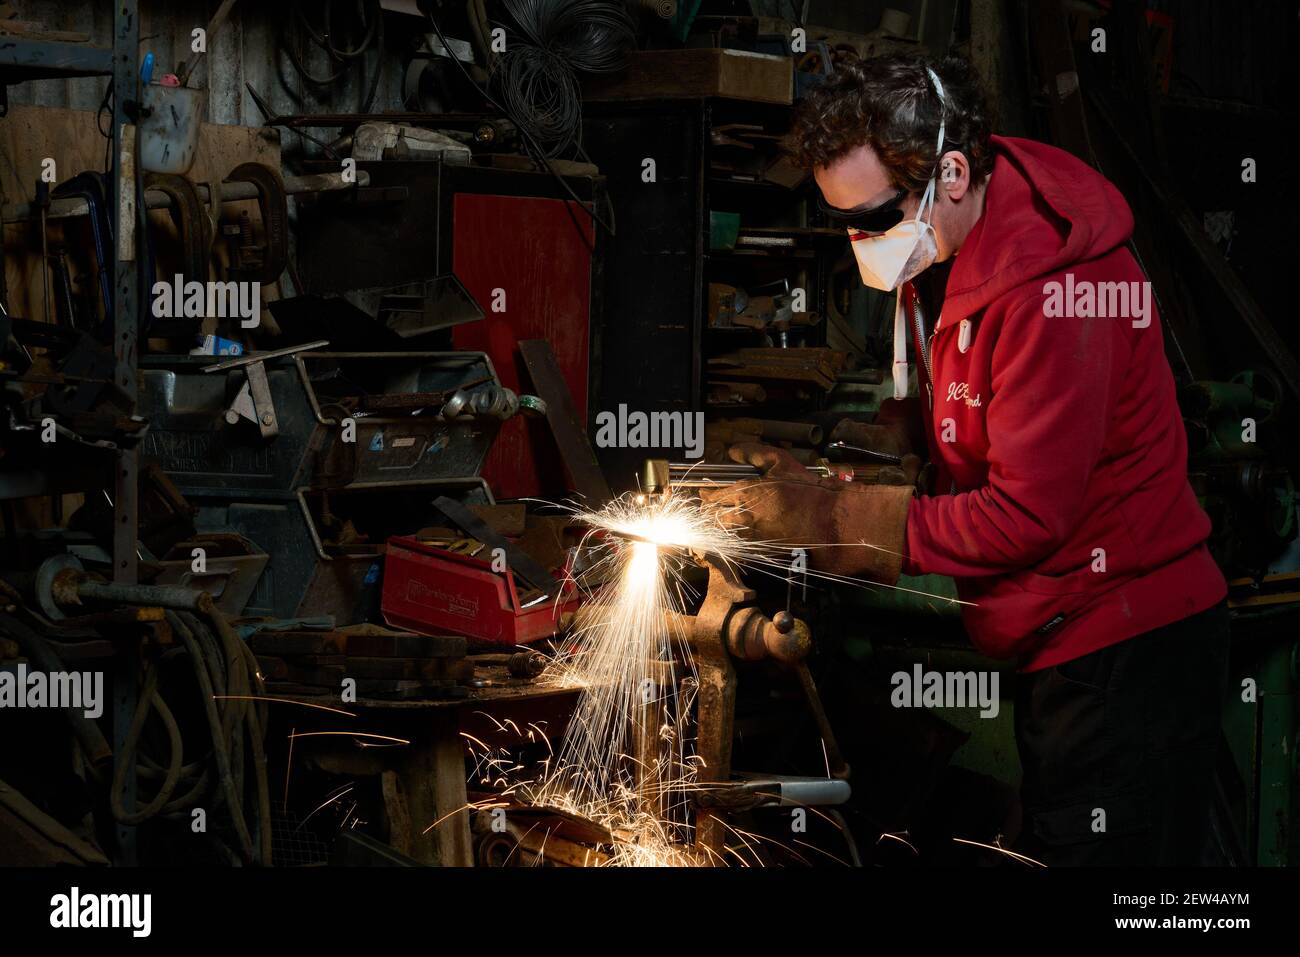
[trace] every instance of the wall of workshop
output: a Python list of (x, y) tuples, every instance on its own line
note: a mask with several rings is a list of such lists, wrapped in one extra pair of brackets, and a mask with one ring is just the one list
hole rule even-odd
[[(299, 7), (317, 31), (323, 30), (323, 0), (239, 0), (225, 24), (208, 39), (208, 54), (199, 64), (191, 85), (208, 89), (206, 121), (217, 124), (262, 127), (265, 118), (247, 88), (251, 84), (274, 114), (355, 112), (364, 104), (374, 70), (380, 70), (372, 111), (401, 109), (403, 59), (422, 23), (419, 17), (386, 13), (384, 43), (375, 42), (365, 56), (351, 63), (331, 85), (312, 84), (297, 71), (285, 50), (292, 43), (307, 70), (322, 78), (338, 69), (311, 40), (295, 12)], [(176, 71), (190, 56), (192, 30), (206, 26), (221, 0), (140, 0), (140, 52), (155, 54), (154, 76)], [(85, 35), (97, 46), (112, 47), (113, 4), (104, 0), (17, 0), (18, 16), (53, 30)], [(29, 81), (8, 88), (11, 106), (59, 107), (93, 112), (101, 106), (109, 80), (105, 77)], [(13, 293), (39, 272), (30, 260), (33, 247), (19, 229), (6, 230), (7, 276)], [(26, 155), (11, 155), (0, 146), (0, 160), (7, 172), (6, 203), (32, 200), (35, 180)], [(83, 141), (77, 149), (51, 150), (62, 181), (89, 167), (102, 168), (99, 149), (87, 149)], [(350, 48), (361, 39), (353, 2), (333, 1), (335, 43)], [(280, 130), (285, 171), (295, 171), (297, 156), (320, 154), (320, 148), (292, 131)], [(318, 138), (332, 139), (337, 130), (307, 130)]]
[[(1168, 96), (1162, 99), (1164, 133), (1172, 183), (1198, 216), (1226, 217), (1226, 235), (1219, 233), (1218, 246), (1293, 352), (1300, 352), (1300, 327), (1289, 318), (1294, 310), (1294, 247), (1289, 227), (1300, 215), (1300, 196), (1290, 189), (1291, 145), (1300, 133), (1300, 101), (1296, 94), (1296, 50), (1300, 48), (1300, 21), (1295, 4), (1264, 0), (1236, 0), (1232, 4), (1207, 0), (1152, 0), (1151, 7), (1172, 18), (1172, 65)], [(1208, 352), (1219, 361), (1213, 373), (1226, 377), (1261, 359), (1252, 355), (1253, 346), (1236, 323), (1220, 322), (1221, 313), (1207, 308), (1202, 321)], [(1257, 161), (1257, 182), (1242, 183), (1241, 166), (1244, 156)]]
[[(386, 13), (384, 44), (375, 43), (365, 56), (351, 63), (331, 85), (312, 84), (297, 71), (284, 49), (292, 42), (306, 70), (322, 78), (338, 69), (325, 52), (311, 42), (295, 11), (300, 8), (318, 32), (322, 29), (322, 0), (240, 0), (225, 23), (208, 41), (208, 54), (200, 63), (190, 85), (207, 89), (206, 119), (209, 123), (261, 127), (265, 119), (247, 88), (251, 84), (274, 114), (355, 112), (364, 103), (374, 69), (380, 70), (372, 111), (400, 109), (404, 55), (422, 24), (419, 17)], [(140, 0), (141, 59), (149, 51), (155, 55), (155, 77), (174, 71), (190, 57), (191, 31), (206, 26), (220, 0)], [(104, 0), (88, 3), (75, 0), (18, 0), (19, 18), (40, 23), (50, 30), (84, 34), (96, 45), (112, 47), (113, 4)], [(94, 112), (102, 104), (109, 81), (106, 77), (29, 81), (9, 87), (9, 102), (15, 106), (60, 107)], [(0, 160), (11, 174), (4, 199), (9, 203), (33, 200), (34, 179), (21, 160), (0, 150)], [(361, 38), (352, 3), (334, 1), (334, 39), (339, 46), (354, 47)], [(295, 171), (297, 157), (320, 154), (320, 148), (292, 131), (281, 130), (282, 158), (287, 172)], [(61, 155), (54, 151), (61, 181), (102, 161), (87, 164), (85, 149)], [(31, 244), (14, 247), (13, 229), (6, 233), (7, 274), (34, 272), (21, 263)], [(307, 130), (319, 139), (332, 139), (337, 130)]]
[[(226, 124), (262, 125), (263, 117), (245, 86), (250, 83), (277, 114), (356, 111), (363, 103), (370, 75), (354, 65), (332, 86), (309, 84), (294, 68), (283, 48), (286, 42), (303, 44), (305, 67), (319, 76), (329, 74), (330, 60), (307, 38), (293, 11), (300, 6), (319, 30), (323, 0), (242, 0), (236, 4), (228, 21), (210, 42), (208, 62), (200, 66), (194, 84), (208, 87), (208, 122)], [(903, 10), (917, 17), (925, 12), (925, 42), (942, 50), (959, 0), (808, 0), (808, 21), (821, 26), (864, 33), (876, 28), (886, 7)], [(141, 0), (141, 53), (154, 52), (157, 73), (174, 71), (188, 56), (191, 30), (205, 25), (220, 0)], [(111, 46), (113, 5), (105, 0), (16, 0), (22, 19), (44, 23), (49, 29), (85, 33), (97, 44)], [(365, 58), (365, 69), (382, 68), (373, 110), (400, 109), (403, 61), (412, 31), (423, 29), (419, 18), (391, 12), (385, 15), (388, 28), (382, 58), (371, 51)], [(104, 96), (106, 77), (24, 83), (10, 89), (11, 103), (96, 109)], [(806, 0), (752, 0), (756, 14), (794, 20), (802, 12)], [(351, 26), (353, 3), (333, 1), (335, 15)], [(285, 134), (284, 152), (291, 157), (305, 146), (297, 136)]]
[(1300, 32), (1300, 22), (1295, 5), (1268, 0), (1234, 0), (1233, 4), (1218, 0), (1150, 0), (1150, 8), (1172, 17), (1173, 63), (1170, 93), (1235, 101), (1256, 106), (1295, 111), (1295, 51)]
[[(263, 117), (244, 85), (249, 82), (277, 114), (357, 111), (363, 103), (370, 75), (354, 65), (331, 86), (314, 86), (297, 73), (283, 49), (284, 42), (303, 43), (305, 67), (320, 77), (330, 73), (328, 56), (308, 40), (293, 12), (298, 4), (292, 0), (243, 0), (235, 5), (229, 20), (209, 42), (207, 62), (199, 67), (193, 85), (208, 88), (208, 122), (227, 124), (262, 125)], [(218, 0), (141, 0), (141, 53), (155, 53), (155, 75), (173, 71), (189, 57), (191, 30), (204, 26), (219, 5)], [(41, 22), (51, 29), (87, 33), (95, 44), (111, 46), (113, 5), (105, 0), (89, 3), (72, 0), (18, 0), (21, 19)], [(103, 97), (108, 78), (83, 78), (25, 83), (10, 89), (10, 102), (96, 110)], [(402, 46), (408, 31), (391, 29), (381, 58), (372, 51), (364, 58), (366, 71), (378, 64), (383, 71), (372, 110), (401, 109)], [(310, 0), (300, 5), (319, 30), (322, 3)], [(419, 25), (416, 18), (389, 13), (387, 23)], [(292, 154), (302, 147), (291, 134), (284, 135), (285, 154)], [(336, 15), (350, 14), (354, 4), (335, 2)]]

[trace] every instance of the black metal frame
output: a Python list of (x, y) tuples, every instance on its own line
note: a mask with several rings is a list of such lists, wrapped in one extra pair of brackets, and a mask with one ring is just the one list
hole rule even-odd
[[(136, 244), (140, 212), (141, 182), (136, 159), (137, 125), (140, 115), (139, 38), (140, 32), (138, 0), (114, 0), (112, 49), (85, 44), (8, 37), (0, 50), (0, 117), (8, 111), (7, 85), (31, 80), (111, 75), (114, 88), (112, 206), (114, 327), (113, 331), (114, 379), (133, 411), (137, 396), (136, 368), (140, 280)], [(113, 576), (115, 584), (135, 584), (137, 579), (137, 452), (120, 448), (113, 457), (114, 503)], [(132, 646), (120, 649), (113, 682), (113, 747), (120, 754), (137, 704), (138, 650)], [(135, 828), (118, 826), (118, 863), (130, 864), (135, 862)], [(128, 772), (123, 798), (128, 807), (135, 801), (134, 769)]]

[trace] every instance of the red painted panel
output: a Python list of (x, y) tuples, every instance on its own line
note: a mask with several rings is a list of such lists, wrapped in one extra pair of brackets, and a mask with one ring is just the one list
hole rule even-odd
[[(455, 348), (487, 352), (504, 384), (520, 393), (532, 390), (516, 344), (521, 339), (545, 338), (550, 342), (579, 412), (585, 419), (587, 407), (590, 329), (591, 245), (595, 240), (591, 219), (577, 203), (553, 199), (460, 193), (453, 200), (453, 271), (486, 313), (482, 320), (453, 329)], [(517, 417), (505, 423), (482, 472), (498, 499), (537, 496), (558, 499), (569, 485), (545, 421)], [(493, 312), (494, 291), (504, 291), (505, 311)]]

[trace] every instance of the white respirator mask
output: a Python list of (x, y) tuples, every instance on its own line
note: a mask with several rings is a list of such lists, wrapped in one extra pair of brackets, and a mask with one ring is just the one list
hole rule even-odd
[[(938, 255), (937, 241), (931, 224), (937, 183), (937, 170), (927, 185), (915, 217), (897, 224), (882, 234), (872, 235), (849, 229), (849, 236), (863, 283), (868, 286), (883, 291), (898, 291), (895, 315), (893, 375), (895, 398), (906, 398), (908, 383), (908, 366), (906, 353), (907, 327), (903, 304), (901, 287), (934, 263)], [(941, 103), (941, 112), (936, 155), (942, 158), (945, 135), (944, 109), (946, 104), (944, 89), (938, 76), (932, 69), (926, 68)]]
[[(936, 237), (928, 219), (932, 219), (937, 179), (937, 170), (927, 185), (915, 217), (897, 224), (884, 233), (872, 235), (849, 228), (849, 236), (864, 285), (883, 291), (894, 291), (934, 263), (938, 254)], [(944, 90), (940, 79), (932, 69), (927, 69), (942, 106), (946, 106)], [(945, 134), (945, 121), (941, 110), (936, 156), (942, 157)]]
[(920, 217), (932, 214), (935, 184), (932, 178), (925, 191), (916, 218), (901, 222), (884, 233), (875, 236), (849, 229), (851, 245), (857, 261), (863, 283), (868, 286), (885, 292), (894, 291), (933, 264), (938, 254), (937, 243), (932, 226)]

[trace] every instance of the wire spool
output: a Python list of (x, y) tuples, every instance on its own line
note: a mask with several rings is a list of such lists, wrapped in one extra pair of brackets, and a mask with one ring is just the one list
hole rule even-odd
[(650, 11), (654, 13), (661, 18), (667, 20), (671, 20), (676, 15), (678, 5), (676, 0), (635, 0), (637, 6)]
[(83, 571), (83, 565), (75, 556), (68, 554), (59, 554), (46, 559), (39, 567), (36, 574), (34, 587), (37, 603), (46, 617), (53, 621), (61, 620), (67, 617), (54, 596), (54, 582), (56, 577), (65, 570)]
[(545, 157), (552, 158), (570, 154), (580, 146), (581, 104), (577, 74), (611, 72), (623, 67), (626, 51), (635, 45), (635, 26), (624, 4), (605, 0), (504, 0), (522, 35), (511, 39), (504, 54), (498, 59), (491, 79), (508, 114), (529, 134)]

